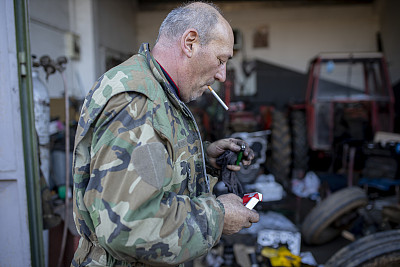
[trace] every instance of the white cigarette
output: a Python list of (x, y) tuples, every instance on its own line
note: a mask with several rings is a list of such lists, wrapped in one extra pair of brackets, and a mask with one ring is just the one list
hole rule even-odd
[(220, 98), (210, 86), (208, 86), (208, 87), (211, 92), (219, 102), (225, 109), (226, 110), (230, 109), (228, 107)]

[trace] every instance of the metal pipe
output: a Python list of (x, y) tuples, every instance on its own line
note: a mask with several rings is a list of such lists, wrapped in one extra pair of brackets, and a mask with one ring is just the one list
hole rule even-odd
[(63, 232), (60, 253), (57, 266), (60, 267), (62, 266), (62, 262), (65, 250), (67, 237), (68, 233), (69, 209), (69, 193), (70, 161), (70, 133), (69, 120), (70, 122), (69, 113), (69, 94), (68, 90), (65, 76), (63, 70), (59, 70), (62, 77), (64, 87), (65, 109), (65, 167), (65, 186), (66, 190), (65, 197), (65, 212)]

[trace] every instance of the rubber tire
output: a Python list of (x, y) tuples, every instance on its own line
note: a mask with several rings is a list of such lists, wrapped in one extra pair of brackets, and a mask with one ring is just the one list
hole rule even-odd
[(320, 245), (328, 242), (340, 234), (343, 229), (338, 229), (332, 226), (335, 221), (341, 217), (347, 214), (367, 205), (368, 200), (366, 193), (360, 187), (348, 187), (337, 191), (329, 196), (312, 209), (310, 213), (306, 216), (302, 224), (302, 229), (301, 229), (303, 240), (308, 244)]
[(284, 188), (288, 189), (290, 184), (289, 179), (290, 170), (291, 164), (291, 155), (292, 151), (291, 146), (291, 138), (288, 121), (284, 113), (275, 109), (272, 114), (271, 133), (271, 153), (270, 172), (275, 176), (275, 180), (281, 183)]
[(327, 267), (354, 267), (358, 266), (367, 267), (376, 267), (380, 266), (384, 267), (393, 266), (400, 266), (400, 229), (396, 229), (372, 234), (359, 239), (343, 248), (334, 254), (327, 262), (324, 266)]
[(291, 113), (292, 138), (293, 150), (293, 170), (300, 170), (305, 171), (308, 169), (309, 157), (308, 151), (307, 132), (307, 127), (305, 114), (302, 110), (296, 110)]

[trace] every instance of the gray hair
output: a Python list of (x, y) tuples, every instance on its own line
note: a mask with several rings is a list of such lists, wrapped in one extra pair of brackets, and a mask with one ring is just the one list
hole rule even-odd
[(197, 29), (200, 39), (200, 45), (206, 45), (213, 37), (212, 31), (218, 22), (219, 18), (222, 14), (221, 10), (215, 5), (211, 3), (199, 2), (190, 2), (174, 9), (170, 12), (161, 24), (156, 42), (158, 42), (161, 37), (165, 37), (170, 40), (173, 40), (180, 37), (187, 29), (192, 28)]

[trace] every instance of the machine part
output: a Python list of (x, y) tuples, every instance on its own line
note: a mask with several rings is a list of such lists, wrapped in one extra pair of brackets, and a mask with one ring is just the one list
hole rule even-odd
[(262, 201), (264, 202), (273, 201), (277, 201), (282, 199), (285, 193), (283, 189), (282, 185), (276, 182), (274, 176), (271, 174), (265, 175), (267, 174), (260, 174), (257, 178), (253, 184), (247, 186), (246, 188), (252, 191), (256, 191), (262, 193), (263, 197)]
[(358, 217), (353, 215), (358, 209), (367, 205), (368, 201), (366, 193), (360, 187), (347, 187), (336, 192), (329, 196), (312, 209), (310, 213), (307, 215), (302, 224), (302, 230), (301, 230), (304, 241), (309, 244), (322, 244), (331, 240), (340, 234), (342, 230), (344, 230)]
[(259, 165), (265, 163), (266, 159), (267, 141), (267, 137), (271, 134), (271, 130), (264, 130), (266, 131), (248, 132), (237, 132), (232, 134), (231, 137), (234, 138), (241, 139), (247, 142), (247, 144), (251, 147), (255, 154), (255, 156), (252, 162), (252, 166), (253, 164), (257, 164)]
[(222, 266), (231, 266), (235, 267), (239, 266), (237, 262), (236, 261), (233, 245), (231, 244), (225, 244), (224, 246), (223, 255), (222, 257), (224, 261), (223, 260)]
[(327, 267), (352, 267), (356, 266), (371, 267), (377, 267), (400, 266), (400, 230), (396, 229), (372, 234), (359, 239), (338, 251), (330, 258), (324, 266)]
[(392, 157), (378, 156), (369, 156), (365, 162), (365, 166), (362, 172), (363, 176), (363, 177), (372, 178), (385, 177), (383, 178), (395, 179), (398, 167), (398, 164), (395, 158), (391, 156)]
[(50, 140), (49, 132), (50, 114), (50, 99), (47, 86), (43, 82), (39, 77), (38, 73), (35, 69), (32, 73), (33, 92), (34, 100), (35, 125), (38, 136), (38, 140), (40, 145), (44, 145), (49, 144)]
[(205, 264), (210, 267), (220, 267), (224, 261), (224, 260), (221, 255), (219, 255), (217, 251), (214, 249), (207, 254), (205, 260)]
[(269, 247), (277, 249), (282, 245), (287, 245), (288, 249), (295, 255), (300, 255), (301, 236), (300, 232), (294, 232), (282, 230), (275, 230), (265, 229), (258, 232), (257, 238), (257, 242), (260, 246), (265, 247)]
[(251, 266), (252, 267), (259, 267), (258, 261), (257, 258), (257, 254), (255, 252), (251, 252), (253, 253), (248, 254), (250, 260)]
[(309, 159), (308, 150), (306, 122), (305, 113), (300, 110), (294, 110), (291, 114), (292, 137), (293, 161), (293, 169), (299, 171), (305, 172), (308, 168), (308, 163)]
[(47, 183), (49, 183), (50, 179), (50, 135), (49, 131), (50, 119), (50, 99), (47, 86), (43, 82), (39, 77), (37, 70), (33, 70), (32, 73), (33, 95), (34, 99), (34, 107), (35, 127), (37, 135), (38, 141), (39, 151), (40, 165), (40, 169)]
[(257, 178), (260, 172), (260, 165), (256, 164), (253, 164), (247, 167), (248, 168), (243, 167), (237, 172), (237, 176), (240, 182), (245, 185), (246, 184), (252, 184)]
[(267, 137), (271, 131), (267, 130), (247, 133), (249, 132), (238, 132), (231, 135), (232, 138), (236, 138), (244, 140), (254, 152), (255, 156), (253, 160), (251, 166), (243, 167), (237, 172), (237, 176), (240, 182), (244, 184), (248, 184), (253, 183), (258, 176), (260, 172), (260, 166), (265, 163), (266, 159), (267, 143)]
[(289, 175), (291, 164), (291, 156), (292, 152), (291, 145), (291, 137), (288, 122), (286, 117), (284, 113), (275, 109), (272, 115), (272, 120), (271, 147), (271, 161), (269, 165), (271, 173), (275, 176), (276, 180), (282, 184), (286, 190), (290, 185), (289, 179)]
[(395, 224), (399, 224), (400, 226), (400, 205), (398, 204), (391, 204), (393, 205), (388, 205), (383, 207), (382, 210), (382, 216), (384, 219), (384, 220)]
[(261, 255), (266, 258), (268, 258), (271, 266), (282, 267), (300, 267), (301, 265), (301, 257), (292, 253), (286, 247), (282, 246), (277, 249), (266, 247), (264, 247), (261, 251)]

